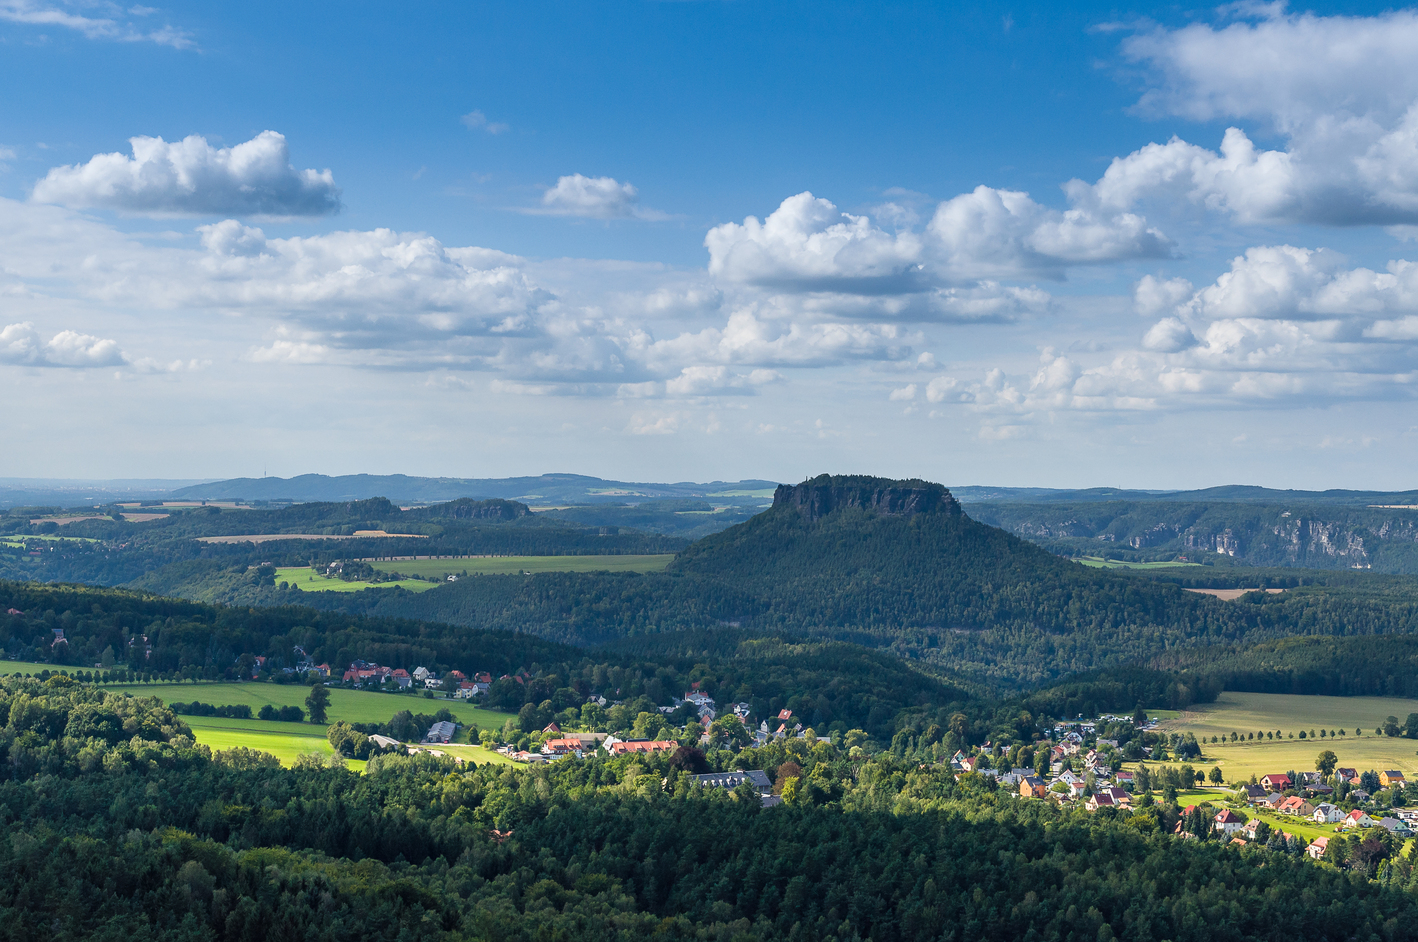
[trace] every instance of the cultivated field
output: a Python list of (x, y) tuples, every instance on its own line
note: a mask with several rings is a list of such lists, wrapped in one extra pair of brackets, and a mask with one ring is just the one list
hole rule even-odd
[[(1199, 705), (1161, 723), (1163, 730), (1194, 733), (1203, 742), (1204, 759), (1191, 763), (1198, 768), (1220, 767), (1229, 783), (1272, 772), (1313, 771), (1317, 755), (1328, 748), (1336, 754), (1340, 766), (1368, 769), (1397, 769), (1410, 774), (1418, 773), (1418, 740), (1377, 735), (1373, 732), (1391, 714), (1402, 722), (1410, 712), (1418, 712), (1418, 700), (1374, 697), (1336, 697), (1224, 692), (1214, 704)], [(1284, 732), (1285, 739), (1229, 743), (1230, 732), (1278, 731)], [(1347, 735), (1310, 739), (1322, 728), (1328, 733), (1343, 729)], [(1212, 735), (1226, 738), (1228, 742), (1211, 744)], [(1306, 740), (1297, 739), (1301, 728), (1306, 732)]]
[(346, 581), (336, 578), (329, 578), (308, 567), (277, 567), (275, 579), (278, 585), (284, 581), (300, 591), (325, 592), (354, 592), (369, 588), (384, 588), (401, 587), (414, 592), (421, 592), (437, 587), (437, 584), (421, 580), (403, 579), (389, 582), (375, 583), (360, 581)]
[(1215, 589), (1203, 588), (1184, 588), (1184, 590), (1196, 593), (1210, 595), (1221, 600), (1234, 600), (1251, 592), (1262, 591), (1268, 594), (1279, 594), (1285, 592), (1284, 588), (1271, 588), (1267, 589), (1249, 588)]
[(369, 561), (376, 570), (410, 575), (446, 577), (446, 575), (505, 574), (556, 572), (656, 572), (664, 570), (674, 558), (673, 554), (653, 555), (517, 556), (474, 557), (385, 561)]
[(1107, 560), (1100, 557), (1075, 557), (1071, 561), (1093, 568), (1157, 569), (1199, 566), (1199, 563), (1171, 561), (1151, 562), (1128, 562), (1117, 560)]

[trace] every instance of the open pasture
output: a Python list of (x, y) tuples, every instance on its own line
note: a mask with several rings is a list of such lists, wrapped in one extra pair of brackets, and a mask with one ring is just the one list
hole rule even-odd
[[(1340, 766), (1362, 769), (1396, 769), (1412, 774), (1418, 773), (1418, 740), (1374, 734), (1390, 714), (1402, 722), (1410, 712), (1418, 712), (1418, 700), (1376, 697), (1339, 697), (1223, 692), (1215, 703), (1196, 706), (1161, 724), (1168, 732), (1193, 733), (1202, 744), (1204, 758), (1190, 763), (1197, 768), (1221, 767), (1228, 783), (1274, 772), (1314, 770), (1316, 757), (1324, 750), (1333, 750)], [(1229, 742), (1230, 733), (1283, 732), (1284, 739)], [(1319, 730), (1331, 731), (1346, 730), (1344, 736), (1318, 738)], [(1225, 742), (1210, 743), (1211, 736), (1223, 737)], [(1304, 740), (1297, 738), (1301, 729), (1307, 734)]]
[(444, 577), (448, 575), (507, 574), (557, 572), (594, 572), (598, 571), (647, 573), (663, 571), (675, 557), (672, 553), (655, 555), (507, 556), (368, 561), (377, 570), (411, 575)]
[(309, 567), (277, 567), (275, 579), (278, 586), (282, 581), (301, 591), (314, 592), (355, 592), (370, 588), (386, 588), (401, 587), (413, 592), (423, 592), (438, 586), (434, 583), (420, 580), (404, 579), (389, 582), (375, 583), (360, 581), (346, 581), (336, 578), (327, 577)]
[[(445, 707), (464, 726), (475, 725), (480, 728), (501, 727), (510, 715), (474, 706), (465, 701), (369, 691), (328, 688), (331, 697), (328, 712), (330, 722), (384, 723), (401, 710), (430, 715)], [(105, 689), (116, 692), (128, 692), (135, 696), (157, 696), (165, 702), (187, 702), (198, 701), (214, 705), (249, 705), (254, 713), (267, 704), (277, 707), (298, 705), (302, 710), (310, 688), (300, 685), (216, 682), (208, 683), (105, 685)], [(306, 725), (323, 735), (323, 728)], [(206, 719), (191, 716), (189, 720)]]
[(326, 758), (334, 753), (326, 737), (326, 726), (306, 723), (273, 722), (217, 717), (185, 716), (181, 719), (191, 727), (197, 741), (216, 751), (238, 747), (244, 747), (271, 753), (288, 766), (299, 756), (312, 753)]

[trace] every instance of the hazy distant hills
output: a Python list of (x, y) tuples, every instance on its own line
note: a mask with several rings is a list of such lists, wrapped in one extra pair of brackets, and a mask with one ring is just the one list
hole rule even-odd
[(462, 498), (515, 500), (533, 504), (587, 504), (712, 497), (726, 501), (767, 501), (777, 484), (761, 480), (699, 483), (687, 482), (666, 484), (622, 482), (575, 474), (548, 474), (524, 477), (479, 479), (418, 477), (405, 475), (335, 475), (307, 474), (286, 479), (275, 477), (233, 479), (179, 488), (171, 492), (172, 499), (279, 501), (344, 501), (384, 497), (397, 502), (440, 502)]

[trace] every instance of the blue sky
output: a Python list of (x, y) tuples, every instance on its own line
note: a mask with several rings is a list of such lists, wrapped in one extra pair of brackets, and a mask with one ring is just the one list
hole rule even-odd
[(501, 476), (562, 470), (638, 479), (796, 478), (826, 470), (916, 475), (952, 483), (1184, 487), (1236, 482), (1303, 487), (1408, 487), (1418, 436), (1413, 397), (1418, 384), (1418, 224), (1418, 16), (1373, 5), (1192, 7), (660, 2), (597, 4), (135, 6), (0, 0), (0, 200), (0, 436), (0, 476), (135, 477), (370, 472)]

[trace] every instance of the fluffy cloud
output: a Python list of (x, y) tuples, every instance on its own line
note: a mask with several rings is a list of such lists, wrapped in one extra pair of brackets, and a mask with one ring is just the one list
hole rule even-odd
[(638, 189), (629, 183), (622, 183), (610, 177), (591, 178), (578, 173), (560, 177), (557, 184), (544, 192), (540, 207), (523, 211), (528, 213), (602, 219), (635, 218), (653, 220), (667, 218), (664, 213), (638, 206)]
[(155, 215), (321, 216), (340, 210), (340, 192), (330, 171), (296, 170), (291, 163), (285, 137), (267, 130), (251, 140), (230, 148), (214, 148), (202, 137), (194, 134), (178, 142), (143, 136), (131, 138), (132, 157), (117, 153), (97, 155), (85, 164), (53, 168), (33, 189), (34, 201), (83, 208), (101, 208), (136, 214)]
[(126, 238), (109, 226), (58, 207), (0, 201), (0, 253), (17, 292), (69, 293), (77, 304), (88, 298), (107, 309), (141, 311), (147, 319), (168, 311), (169, 324), (208, 323), (242, 339), (232, 356), (244, 362), (290, 367), (321, 365), (382, 370), (431, 371), (447, 378), (481, 371), (497, 381), (494, 392), (687, 398), (750, 395), (785, 379), (785, 372), (868, 362), (907, 362), (918, 337), (893, 324), (828, 322), (750, 300), (724, 312), (722, 294), (700, 276), (665, 270), (661, 267), (578, 261), (536, 262), (484, 248), (447, 246), (425, 234), (384, 230), (336, 232), (310, 237), (272, 238), (263, 229), (231, 219), (195, 228), (198, 245)]
[(1151, 145), (1115, 160), (1094, 188), (1075, 181), (1069, 190), (1079, 203), (1117, 212), (1143, 201), (1182, 198), (1250, 223), (1315, 223), (1328, 225), (1411, 224), (1418, 220), (1418, 76), (1410, 65), (1418, 40), (1418, 14), (1404, 10), (1371, 17), (1286, 15), (1282, 3), (1253, 8), (1258, 17), (1224, 25), (1194, 24), (1175, 30), (1157, 29), (1125, 41), (1124, 55), (1151, 68), (1158, 79), (1138, 104), (1145, 113), (1179, 115), (1193, 120), (1252, 119), (1288, 139), (1284, 150), (1260, 150), (1241, 128), (1228, 129), (1217, 152), (1178, 139)]
[(899, 360), (911, 356), (910, 339), (895, 325), (825, 324), (790, 324), (783, 326), (758, 318), (752, 311), (735, 311), (723, 328), (709, 327), (694, 333), (684, 333), (674, 338), (657, 341), (642, 333), (634, 335), (626, 346), (627, 351), (653, 368), (663, 368), (672, 363), (693, 362), (731, 366), (784, 367), (824, 367), (854, 360)]
[(1418, 263), (1395, 259), (1380, 271), (1347, 267), (1342, 257), (1333, 252), (1282, 245), (1250, 248), (1211, 284), (1196, 290), (1185, 281), (1144, 278), (1136, 288), (1137, 310), (1156, 319), (1142, 337), (1140, 347), (1092, 365), (1047, 349), (1032, 377), (1011, 377), (997, 369), (975, 382), (941, 376), (927, 388), (930, 401), (959, 401), (985, 412), (1028, 414), (1070, 411), (1164, 410), (1322, 404), (1345, 400), (1411, 399), (1418, 391)]
[(0, 363), (46, 367), (88, 368), (123, 365), (126, 361), (115, 340), (102, 339), (70, 330), (63, 330), (45, 342), (30, 322), (10, 324), (0, 331)]
[(709, 273), (722, 278), (779, 291), (867, 296), (905, 296), (973, 285), (988, 279), (1059, 278), (1068, 266), (1169, 255), (1167, 238), (1131, 213), (1100, 214), (1086, 209), (1051, 210), (1033, 201), (1026, 193), (982, 187), (939, 204), (924, 229), (887, 232), (868, 217), (842, 213), (830, 202), (806, 192), (788, 198), (764, 220), (749, 216), (741, 223), (727, 223), (711, 229), (704, 242), (710, 253)]
[[(121, 8), (113, 5), (97, 5), (90, 3), (38, 3), (31, 0), (0, 0), (0, 20), (28, 25), (71, 29), (91, 39), (105, 39), (129, 42), (151, 42), (180, 49), (192, 48), (194, 44), (188, 33), (170, 26), (147, 28), (120, 16)], [(130, 16), (138, 17), (157, 11), (136, 5), (127, 11)], [(95, 7), (111, 15), (107, 16), (92, 16)]]

